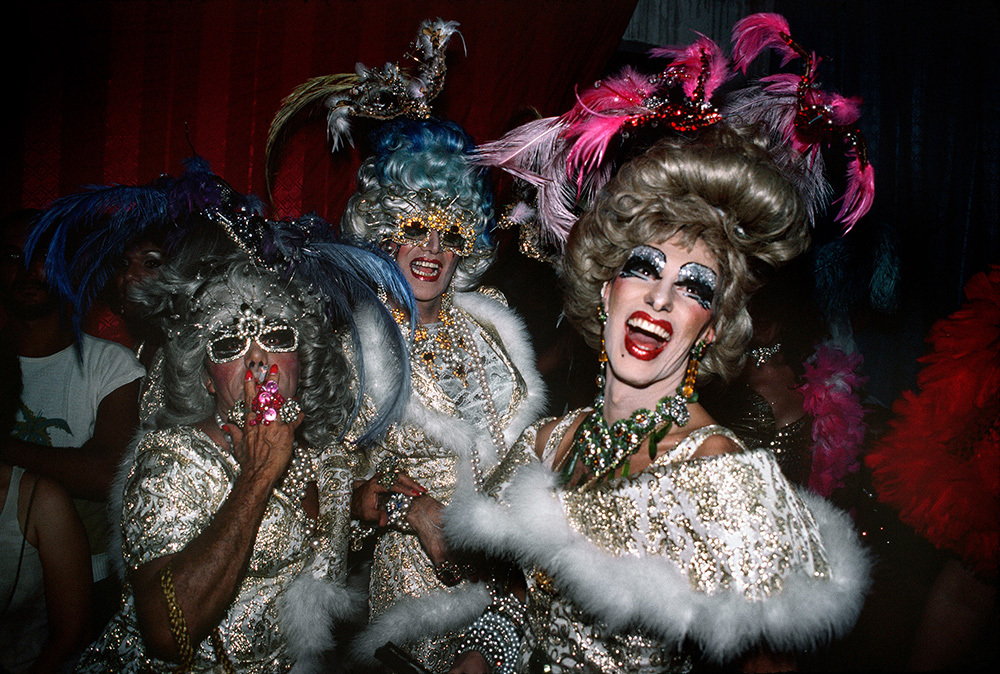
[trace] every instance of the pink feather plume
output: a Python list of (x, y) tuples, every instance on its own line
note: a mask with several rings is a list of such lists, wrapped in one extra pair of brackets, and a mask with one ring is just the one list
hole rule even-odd
[(847, 171), (847, 183), (844, 195), (834, 202), (838, 201), (842, 202), (841, 208), (834, 221), (844, 223), (845, 233), (849, 232), (853, 227), (870, 209), (874, 200), (874, 170), (871, 164), (861, 161), (856, 150), (852, 149), (849, 153), (851, 157)]
[(705, 82), (705, 90), (703, 100), (710, 100), (715, 90), (730, 77), (727, 58), (716, 43), (704, 35), (696, 32), (700, 38), (690, 45), (661, 47), (650, 50), (650, 56), (672, 58), (673, 61), (669, 67), (669, 72), (675, 75), (680, 74), (683, 81), (683, 91), (688, 98), (693, 98), (703, 66), (702, 59), (703, 52), (708, 58), (708, 76)]
[(543, 166), (557, 153), (557, 148), (562, 145), (562, 135), (567, 127), (566, 123), (556, 116), (531, 121), (514, 129), (498, 140), (483, 144), (475, 150), (474, 163), (500, 168), (537, 187), (546, 181), (542, 176)]
[(577, 102), (573, 109), (564, 115), (565, 119), (572, 120), (578, 117), (613, 111), (623, 111), (641, 108), (645, 100), (656, 91), (656, 86), (651, 83), (649, 77), (638, 72), (627, 65), (618, 75), (601, 80), (597, 85), (577, 94)]
[(582, 187), (584, 175), (602, 163), (607, 148), (613, 138), (620, 133), (623, 126), (630, 116), (599, 116), (595, 115), (580, 123), (573, 125), (567, 133), (569, 137), (577, 137), (567, 157), (567, 170), (570, 175), (576, 174), (578, 189)]
[(861, 97), (846, 97), (833, 93), (828, 96), (825, 104), (830, 111), (831, 117), (836, 125), (847, 126), (853, 125), (860, 118), (862, 101)]
[(790, 35), (790, 29), (787, 21), (783, 16), (773, 13), (757, 13), (739, 20), (734, 26), (732, 35), (734, 67), (745, 74), (748, 67), (763, 50), (773, 47), (782, 57), (781, 67), (800, 55), (789, 46), (781, 34)]

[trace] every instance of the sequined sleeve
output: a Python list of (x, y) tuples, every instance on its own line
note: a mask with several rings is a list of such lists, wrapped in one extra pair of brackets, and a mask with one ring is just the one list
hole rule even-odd
[(527, 427), (512, 447), (504, 456), (498, 464), (484, 479), (483, 492), (495, 497), (504, 484), (507, 483), (520, 466), (539, 461), (536, 452), (536, 443), (539, 430), (547, 423), (551, 422), (553, 418), (544, 418)]
[(135, 461), (126, 479), (122, 507), (123, 553), (127, 567), (133, 570), (144, 563), (164, 555), (178, 552), (206, 528), (228, 494), (234, 477), (233, 467), (190, 428), (148, 432), (138, 443)]

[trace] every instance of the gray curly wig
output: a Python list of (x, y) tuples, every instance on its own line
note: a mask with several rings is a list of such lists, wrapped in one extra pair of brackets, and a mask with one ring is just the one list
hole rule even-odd
[(644, 243), (665, 241), (677, 235), (686, 246), (702, 240), (717, 259), (721, 272), (713, 304), (713, 319), (717, 339), (701, 363), (700, 382), (717, 376), (728, 380), (740, 370), (744, 351), (753, 331), (747, 307), (748, 298), (764, 281), (766, 272), (804, 252), (810, 242), (804, 206), (796, 188), (785, 178), (772, 159), (765, 136), (752, 128), (735, 129), (721, 124), (688, 138), (666, 137), (622, 167), (591, 208), (572, 229), (560, 269), (566, 293), (565, 312), (593, 348), (599, 348), (602, 328), (597, 316), (603, 285), (617, 275), (633, 248)]
[(215, 400), (205, 387), (207, 376), (207, 344), (212, 333), (220, 326), (231, 323), (239, 314), (243, 303), (261, 311), (265, 317), (285, 320), (295, 325), (299, 332), (298, 353), (300, 368), (299, 384), (296, 396), (306, 417), (296, 432), (300, 440), (311, 447), (322, 447), (337, 439), (348, 422), (354, 402), (352, 370), (343, 352), (340, 332), (328, 324), (318, 298), (297, 284), (257, 265), (240, 249), (217, 241), (214, 246), (185, 245), (162, 270), (160, 276), (136, 288), (132, 296), (144, 308), (144, 313), (159, 324), (165, 335), (163, 370), (164, 406), (156, 415), (155, 424), (159, 427), (193, 424), (215, 413)]
[(429, 192), (436, 199), (469, 212), (476, 238), (472, 252), (460, 259), (453, 281), (456, 290), (470, 290), (494, 260), (495, 248), (491, 233), (494, 222), (493, 196), (485, 178), (485, 169), (472, 164), (469, 159), (475, 143), (455, 122), (431, 120), (399, 120), (380, 127), (372, 137), (373, 155), (364, 161), (358, 171), (358, 189), (349, 201), (341, 222), (342, 233), (380, 245), (389, 238), (397, 226), (397, 217), (431, 205), (419, 203), (421, 198), (400, 198), (399, 192)]

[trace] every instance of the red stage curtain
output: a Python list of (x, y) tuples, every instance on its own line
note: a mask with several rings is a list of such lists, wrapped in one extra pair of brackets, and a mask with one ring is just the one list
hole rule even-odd
[[(0, 204), (3, 214), (20, 207), (40, 207), (87, 184), (148, 182), (161, 173), (181, 172), (181, 160), (196, 152), (237, 189), (264, 195), (263, 156), (268, 125), (282, 98), (310, 76), (353, 70), (357, 61), (372, 67), (403, 58), (422, 19), (439, 17), (460, 22), (462, 37), (452, 39), (445, 90), (435, 106), (435, 113), (462, 123), (479, 142), (497, 137), (529, 106), (546, 115), (563, 111), (572, 103), (573, 85), (593, 82), (616, 47), (633, 11), (635, 0), (611, 3), (600, 0), (385, 1), (213, 0), (197, 2), (132, 1), (128, 2), (35, 2), (16, 10), (3, 48), (9, 77), (5, 107), (10, 117), (0, 133), (3, 158)], [(332, 160), (326, 148), (324, 120), (319, 117), (298, 132), (285, 152), (276, 191), (275, 215), (284, 216), (314, 211), (336, 222), (350, 192), (359, 154), (356, 149)]]

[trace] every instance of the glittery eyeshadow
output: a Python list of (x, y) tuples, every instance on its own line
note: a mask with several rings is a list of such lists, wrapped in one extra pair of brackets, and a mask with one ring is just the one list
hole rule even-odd
[(700, 305), (706, 309), (710, 309), (715, 294), (716, 282), (716, 273), (711, 269), (696, 262), (689, 262), (682, 266), (678, 274), (678, 284), (689, 288), (694, 294)]
[(652, 275), (659, 277), (666, 263), (666, 256), (661, 250), (645, 245), (641, 245), (632, 249), (619, 275), (625, 277), (637, 276), (641, 274)]

